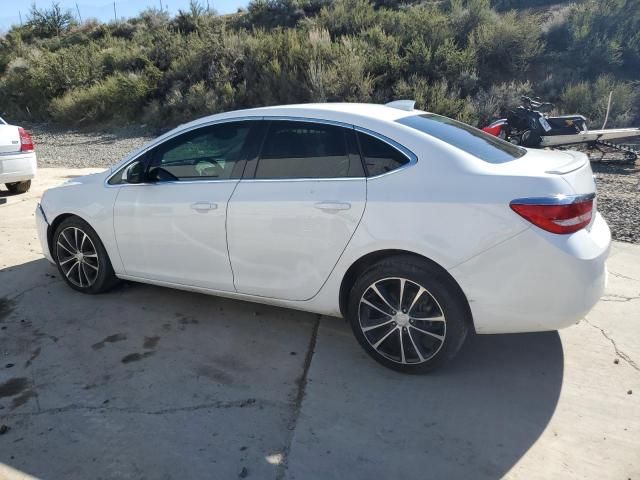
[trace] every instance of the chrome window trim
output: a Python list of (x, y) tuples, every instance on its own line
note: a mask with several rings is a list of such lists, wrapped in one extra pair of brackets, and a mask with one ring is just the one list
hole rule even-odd
[(588, 194), (568, 195), (560, 194), (544, 197), (536, 197), (515, 199), (510, 202), (510, 205), (566, 205), (588, 201), (594, 199), (596, 195), (595, 193), (590, 193)]
[(294, 181), (323, 181), (377, 179), (403, 170), (416, 164), (419, 158), (410, 150), (398, 142), (370, 129), (347, 123), (338, 121), (308, 117), (300, 117), (288, 115), (273, 115), (269, 116), (251, 116), (235, 117), (213, 120), (179, 130), (169, 137), (151, 143), (134, 157), (126, 161), (103, 181), (106, 188), (118, 188), (124, 186), (137, 186), (156, 185), (156, 183), (145, 183), (131, 184), (125, 183), (112, 185), (108, 183), (111, 178), (152, 149), (181, 135), (197, 129), (224, 123), (244, 121), (292, 121), (323, 124), (332, 125), (354, 130), (371, 136), (393, 147), (405, 156), (409, 162), (391, 171), (374, 176), (354, 177), (340, 177), (320, 178), (316, 177), (271, 179), (241, 179), (167, 181), (160, 184), (181, 184), (204, 183), (213, 183), (234, 181), (255, 182)]
[(261, 179), (250, 178), (239, 180), (243, 183), (250, 183), (273, 182), (314, 182), (337, 181), (359, 181), (366, 180), (367, 177), (304, 177), (302, 178), (283, 178)]
[(329, 120), (323, 119), (318, 119), (310, 117), (281, 116), (266, 116), (262, 118), (266, 121), (289, 121), (309, 123), (314, 123), (330, 125), (341, 127), (349, 129), (354, 129), (354, 125), (338, 121)]

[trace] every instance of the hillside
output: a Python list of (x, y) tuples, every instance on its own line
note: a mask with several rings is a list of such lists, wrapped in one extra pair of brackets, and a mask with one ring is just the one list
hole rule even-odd
[(76, 22), (71, 14), (55, 7), (32, 10), (28, 23), (12, 29), (0, 41), (0, 114), (14, 120), (47, 121), (70, 126), (141, 123), (166, 127), (200, 115), (225, 110), (262, 105), (316, 101), (355, 101), (384, 102), (397, 98), (416, 98), (419, 107), (479, 125), (500, 114), (502, 108), (516, 104), (521, 94), (538, 95), (557, 104), (560, 111), (585, 113), (596, 125), (603, 119), (608, 91), (614, 91), (609, 126), (624, 126), (637, 123), (640, 110), (639, 78), (640, 66), (640, 3), (636, 0), (584, 0), (575, 4), (545, 0), (450, 0), (409, 4), (392, 0), (254, 0), (246, 11), (222, 17), (194, 2), (190, 10), (171, 17), (162, 11), (148, 10), (126, 21), (105, 24), (94, 21)]

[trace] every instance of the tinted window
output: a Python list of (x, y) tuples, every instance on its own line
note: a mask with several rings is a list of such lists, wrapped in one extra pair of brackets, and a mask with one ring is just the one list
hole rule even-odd
[(396, 169), (409, 162), (409, 159), (402, 153), (387, 143), (370, 135), (358, 131), (358, 136), (362, 154), (367, 170), (369, 176), (376, 176)]
[(401, 118), (397, 122), (428, 134), (490, 163), (503, 163), (520, 157), (526, 154), (526, 150), (466, 124), (441, 116), (433, 114), (423, 114)]
[(184, 134), (167, 142), (158, 148), (151, 168), (149, 172), (151, 179), (160, 180), (168, 180), (227, 179), (240, 178), (242, 171), (240, 161), (244, 160), (243, 147), (250, 128), (250, 122), (230, 122), (202, 128)]
[(364, 176), (360, 158), (356, 155), (350, 155), (347, 148), (348, 135), (353, 135), (347, 129), (337, 126), (304, 122), (286, 121), (272, 121), (265, 140), (255, 174), (255, 178), (263, 179), (310, 178), (331, 178)]

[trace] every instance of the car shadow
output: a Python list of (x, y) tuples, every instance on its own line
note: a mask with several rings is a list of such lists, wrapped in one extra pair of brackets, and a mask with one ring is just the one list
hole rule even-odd
[(318, 343), (309, 374), (309, 382), (289, 466), (294, 478), (314, 478), (338, 476), (339, 470), (331, 471), (331, 465), (351, 466), (352, 478), (412, 478), (425, 475), (429, 478), (501, 479), (525, 454), (545, 430), (556, 408), (563, 383), (564, 355), (558, 332), (493, 335), (469, 335), (458, 356), (449, 364), (427, 375), (405, 375), (396, 373), (376, 364), (361, 351), (345, 321), (327, 319), (320, 327)]
[[(402, 375), (379, 366), (361, 350), (343, 319), (321, 317), (312, 357), (308, 350), (317, 322), (317, 315), (139, 284), (125, 284), (108, 295), (85, 296), (67, 287), (54, 267), (42, 259), (0, 270), (0, 348), (13, 366), (0, 372), (0, 422), (12, 427), (0, 455), (0, 463), (39, 476), (63, 477), (68, 470), (89, 478), (108, 473), (116, 460), (119, 474), (198, 478), (213, 470), (208, 458), (220, 459), (214, 468), (222, 478), (235, 477), (243, 464), (260, 479), (279, 475), (265, 457), (284, 450), (291, 478), (500, 478), (514, 466), (541, 435), (555, 411), (563, 380), (563, 351), (558, 332), (512, 335), (470, 335), (458, 356), (444, 368), (423, 376)], [(82, 447), (68, 460), (68, 443), (82, 439)]]
[(15, 196), (19, 196), (21, 194), (16, 194), (12, 193), (5, 189), (0, 188), (0, 198), (11, 197)]

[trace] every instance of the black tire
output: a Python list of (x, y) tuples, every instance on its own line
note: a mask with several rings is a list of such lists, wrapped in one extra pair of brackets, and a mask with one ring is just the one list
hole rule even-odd
[[(471, 315), (466, 298), (457, 284), (448, 273), (432, 262), (410, 255), (398, 255), (377, 262), (364, 271), (356, 280), (349, 294), (347, 316), (355, 336), (359, 343), (372, 358), (384, 366), (400, 372), (415, 374), (428, 372), (454, 357), (464, 343), (471, 321)], [(388, 297), (385, 305), (373, 288), (374, 284), (379, 292)], [(390, 309), (400, 303), (404, 308), (400, 310)], [(398, 303), (402, 284), (403, 299)], [(382, 341), (377, 350), (373, 346)], [(393, 297), (393, 292), (397, 287), (397, 294)], [(415, 301), (415, 295), (422, 292)], [(386, 335), (388, 339), (381, 340)], [(372, 319), (376, 315), (380, 318)]]
[(19, 194), (26, 193), (30, 188), (31, 184), (31, 180), (27, 180), (27, 181), (8, 183), (5, 184), (10, 193), (15, 194)]
[[(51, 249), (59, 271), (62, 277), (70, 287), (80, 292), (88, 294), (97, 294), (107, 292), (120, 282), (115, 275), (108, 255), (98, 235), (89, 224), (80, 218), (73, 216), (63, 220), (54, 232)], [(79, 252), (83, 252), (79, 259), (77, 257)], [(77, 267), (73, 268), (77, 262)]]

